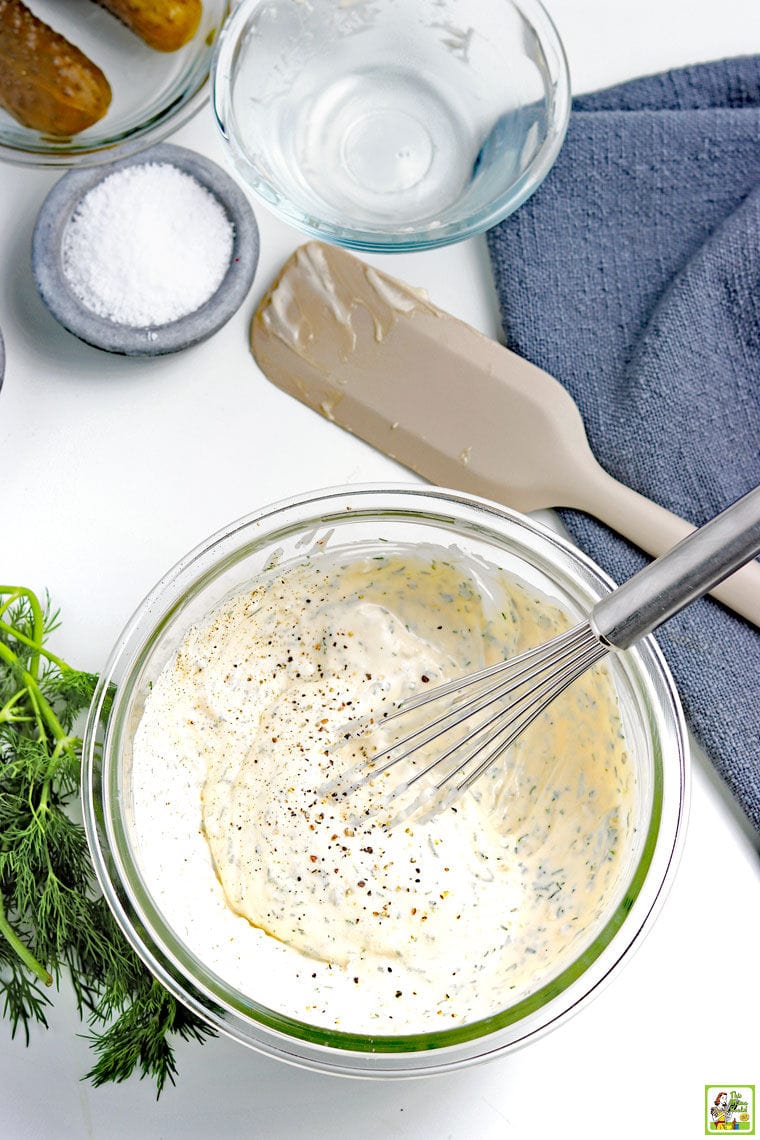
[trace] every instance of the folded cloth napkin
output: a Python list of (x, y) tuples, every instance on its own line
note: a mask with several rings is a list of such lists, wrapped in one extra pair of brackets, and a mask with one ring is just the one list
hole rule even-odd
[[(508, 346), (560, 379), (579, 404), (593, 452), (613, 476), (698, 526), (760, 482), (760, 56), (687, 67), (575, 98), (565, 145), (547, 179), (528, 203), (487, 235)], [(756, 828), (760, 831), (760, 635), (757, 629), (710, 599), (702, 599), (663, 626), (656, 635), (676, 679), (689, 724)], [(645, 556), (607, 528), (579, 512), (564, 511), (562, 515), (575, 541), (619, 583), (646, 564)]]

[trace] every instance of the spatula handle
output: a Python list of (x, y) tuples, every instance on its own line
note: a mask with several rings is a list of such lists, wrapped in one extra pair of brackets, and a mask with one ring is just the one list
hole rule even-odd
[[(695, 529), (689, 523), (614, 479), (600, 468), (595, 468), (592, 486), (587, 486), (583, 509), (618, 532), (647, 553), (656, 557), (663, 555)], [(709, 591), (712, 596), (760, 628), (760, 563), (755, 561), (747, 564)]]

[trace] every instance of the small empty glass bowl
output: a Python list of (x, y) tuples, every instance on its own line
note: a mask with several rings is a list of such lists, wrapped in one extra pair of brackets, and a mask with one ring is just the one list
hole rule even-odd
[(570, 108), (569, 74), (563, 48), (553, 24), (537, 0), (372, 0), (338, 3), (334, 0), (244, 0), (225, 25), (214, 66), (213, 99), (218, 123), (240, 175), (265, 205), (302, 231), (346, 247), (379, 252), (407, 251), (446, 245), (485, 230), (513, 211), (535, 190), (549, 170), (562, 144)]
[(113, 92), (110, 106), (101, 121), (69, 138), (46, 135), (21, 125), (0, 107), (0, 159), (24, 165), (72, 167), (106, 162), (132, 154), (162, 139), (190, 119), (204, 103), (215, 41), (230, 7), (228, 0), (204, 0), (200, 26), (191, 41), (177, 51), (167, 53), (151, 48), (94, 0), (35, 0), (31, 6), (35, 15), (85, 53), (104, 73)]

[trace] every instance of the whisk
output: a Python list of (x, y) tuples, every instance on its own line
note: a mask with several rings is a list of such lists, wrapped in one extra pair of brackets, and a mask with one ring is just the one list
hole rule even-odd
[[(412, 775), (398, 783), (382, 802), (386, 808), (431, 773), (434, 777), (418, 799), (391, 819), (389, 827), (423, 808), (426, 819), (450, 805), (469, 788), (509, 749), (534, 720), (578, 677), (613, 650), (625, 650), (711, 588), (760, 552), (760, 487), (757, 487), (594, 605), (587, 620), (538, 647), (403, 700), (382, 722), (383, 727), (397, 721), (403, 727), (410, 712), (445, 700), (445, 710), (349, 770), (354, 783), (337, 782), (344, 796), (407, 761), (415, 762)], [(435, 749), (432, 759), (418, 754), (457, 729), (455, 742)]]

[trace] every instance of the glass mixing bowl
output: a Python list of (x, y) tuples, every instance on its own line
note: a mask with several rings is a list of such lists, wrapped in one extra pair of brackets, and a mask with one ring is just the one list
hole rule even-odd
[(84, 818), (95, 866), (104, 894), (130, 943), (165, 987), (206, 1021), (235, 1039), (270, 1055), (319, 1070), (362, 1076), (412, 1076), (448, 1070), (499, 1054), (531, 1040), (579, 1009), (627, 958), (660, 907), (680, 849), (687, 790), (687, 736), (672, 679), (652, 637), (610, 661), (628, 748), (637, 775), (636, 817), (627, 838), (621, 885), (573, 960), (522, 999), (483, 1019), (445, 1030), (413, 1034), (363, 1036), (298, 1020), (266, 1005), (266, 978), (255, 999), (230, 985), (205, 964), (165, 918), (140, 867), (136, 850), (131, 774), (133, 739), (149, 689), (188, 631), (226, 599), (243, 591), (273, 564), (284, 566), (326, 548), (352, 549), (369, 542), (441, 545), (508, 571), (542, 591), (577, 618), (610, 589), (609, 580), (568, 542), (529, 518), (483, 500), (439, 489), (372, 486), (321, 491), (269, 507), (228, 526), (183, 558), (156, 586), (130, 620), (101, 676), (85, 730), (83, 781)]
[(103, 119), (71, 138), (57, 138), (23, 126), (0, 107), (0, 159), (23, 165), (72, 167), (93, 165), (129, 155), (159, 141), (189, 120), (204, 103), (208, 95), (207, 85), (216, 38), (231, 6), (227, 0), (204, 0), (200, 26), (191, 41), (177, 51), (166, 53), (149, 47), (114, 16), (92, 0), (68, 0), (64, 5), (54, 0), (34, 0), (33, 13), (86, 54), (103, 71), (112, 89), (112, 101)]
[(550, 169), (563, 141), (570, 108), (569, 74), (563, 48), (551, 20), (537, 0), (377, 0), (337, 4), (334, 0), (244, 0), (227, 22), (218, 47), (213, 83), (215, 115), (237, 171), (263, 204), (305, 233), (352, 248), (388, 252), (437, 247), (480, 233), (511, 213), (535, 190)]

